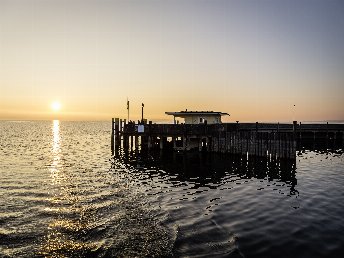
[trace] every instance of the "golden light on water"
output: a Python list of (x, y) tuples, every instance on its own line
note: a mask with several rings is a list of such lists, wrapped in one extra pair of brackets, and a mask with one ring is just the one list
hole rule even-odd
[[(77, 202), (77, 199), (71, 192), (70, 178), (64, 169), (63, 155), (62, 150), (61, 123), (59, 120), (53, 120), (51, 127), (52, 137), (50, 141), (51, 143), (51, 161), (49, 167), (51, 182), (50, 190), (51, 197), (47, 199), (50, 202), (51, 206), (44, 209), (45, 212), (60, 215), (55, 219), (51, 220), (47, 226), (47, 233), (38, 253), (44, 257), (71, 257), (67, 254), (86, 252), (90, 252), (96, 248), (97, 245), (85, 243), (81, 240), (74, 239), (72, 236), (87, 228), (88, 224), (87, 220), (83, 220), (83, 216), (78, 205), (74, 206)], [(64, 214), (76, 214), (80, 212), (80, 216), (75, 219), (65, 217)]]
[(53, 124), (52, 128), (53, 132), (53, 154), (57, 154), (58, 151), (59, 153), (60, 147), (60, 127), (59, 129), (60, 124), (59, 120), (53, 120)]
[(55, 184), (57, 180), (56, 179), (58, 176), (59, 169), (61, 157), (60, 136), (60, 121), (58, 120), (53, 120), (52, 131), (53, 135), (52, 144), (52, 162), (50, 166), (50, 169), (52, 180), (53, 178), (52, 183)]

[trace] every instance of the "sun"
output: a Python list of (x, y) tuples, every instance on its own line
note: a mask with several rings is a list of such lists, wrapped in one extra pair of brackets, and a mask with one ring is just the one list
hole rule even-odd
[(52, 102), (51, 107), (53, 111), (59, 111), (61, 108), (61, 103), (57, 101), (53, 101), (55, 102)]

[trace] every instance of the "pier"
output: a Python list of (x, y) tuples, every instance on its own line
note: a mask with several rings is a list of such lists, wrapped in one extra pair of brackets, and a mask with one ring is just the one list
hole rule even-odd
[(261, 156), (268, 156), (276, 158), (284, 158), (288, 159), (296, 157), (296, 151), (304, 146), (309, 147), (317, 147), (326, 149), (335, 147), (343, 148), (344, 136), (344, 124), (302, 124), (295, 121), (291, 123), (237, 123), (191, 124), (154, 124), (150, 121), (142, 120), (140, 123), (128, 122), (124, 119), (114, 118), (112, 122), (111, 147), (113, 154), (120, 148), (127, 149), (136, 149), (145, 150), (158, 149), (162, 150), (169, 149), (177, 151), (189, 151), (194, 150), (198, 151)]

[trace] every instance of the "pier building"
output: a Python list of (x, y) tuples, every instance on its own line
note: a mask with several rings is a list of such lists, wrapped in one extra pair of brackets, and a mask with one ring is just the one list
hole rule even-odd
[(221, 118), (223, 116), (229, 115), (228, 113), (209, 111), (192, 111), (184, 110), (186, 111), (174, 112), (165, 112), (165, 114), (174, 116), (174, 124), (176, 124), (176, 118), (180, 118), (184, 119), (184, 123), (187, 124), (220, 124), (222, 123)]

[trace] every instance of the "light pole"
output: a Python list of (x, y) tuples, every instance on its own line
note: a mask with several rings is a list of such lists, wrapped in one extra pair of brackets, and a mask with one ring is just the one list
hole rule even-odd
[(127, 97), (127, 105), (128, 119), (128, 124), (129, 122), (129, 101)]
[(296, 121), (296, 106), (294, 103), (293, 108), (293, 121)]
[(144, 103), (142, 103), (142, 117), (141, 121), (143, 124), (143, 115)]

